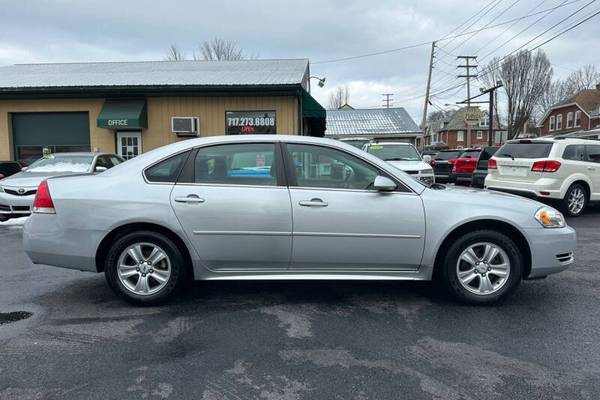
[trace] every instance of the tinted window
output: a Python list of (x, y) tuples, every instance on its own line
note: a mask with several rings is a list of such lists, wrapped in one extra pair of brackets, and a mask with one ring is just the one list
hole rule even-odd
[(96, 167), (104, 167), (108, 169), (112, 167), (113, 166), (108, 157), (109, 156), (99, 156), (97, 159), (96, 163)]
[(275, 149), (274, 144), (251, 143), (253, 144), (232, 144), (206, 147), (199, 149), (194, 164), (195, 183), (241, 185), (260, 185), (277, 186), (277, 179), (274, 153)]
[(585, 149), (583, 145), (568, 145), (565, 149), (562, 157), (563, 159), (580, 161), (584, 160), (584, 149)]
[(527, 143), (508, 143), (504, 145), (495, 153), (495, 157), (500, 158), (544, 158), (549, 156), (553, 143), (541, 143), (529, 142)]
[(442, 151), (435, 156), (435, 160), (449, 160), (454, 158), (458, 158), (462, 152), (463, 151)]
[(19, 164), (17, 163), (0, 163), (0, 174), (7, 176), (12, 175), (18, 172), (20, 172), (21, 168)]
[(162, 161), (147, 169), (145, 172), (146, 179), (151, 182), (176, 182), (184, 163), (188, 156), (189, 152), (184, 152)]
[(587, 157), (587, 161), (598, 163), (600, 163), (600, 146), (596, 145), (587, 145), (586, 147)]
[(288, 153), (292, 163), (297, 185), (301, 187), (311, 187), (345, 189), (366, 189), (370, 188), (378, 175), (378, 170), (374, 167), (358, 158), (347, 153), (337, 150), (320, 146), (287, 144)]

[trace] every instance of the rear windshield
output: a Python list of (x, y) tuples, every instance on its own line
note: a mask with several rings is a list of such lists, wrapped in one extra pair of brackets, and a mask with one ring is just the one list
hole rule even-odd
[(544, 158), (549, 156), (553, 143), (536, 143), (508, 143), (502, 146), (495, 154), (495, 158)]
[(462, 152), (463, 151), (446, 151), (438, 153), (435, 157), (435, 160), (448, 160), (454, 158), (458, 158)]
[(463, 152), (460, 157), (463, 158), (478, 158), (481, 152), (482, 151), (476, 150), (469, 150)]

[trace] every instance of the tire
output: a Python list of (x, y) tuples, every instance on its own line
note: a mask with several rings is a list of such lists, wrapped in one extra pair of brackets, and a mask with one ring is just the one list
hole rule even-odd
[(105, 276), (109, 286), (113, 290), (127, 301), (136, 305), (147, 306), (164, 304), (182, 289), (185, 284), (187, 273), (185, 258), (175, 243), (163, 234), (150, 231), (140, 231), (127, 234), (117, 239), (110, 248), (105, 261)]
[(569, 188), (566, 193), (564, 198), (561, 203), (561, 207), (560, 207), (565, 215), (571, 217), (577, 217), (583, 214), (587, 206), (588, 202), (588, 196), (587, 191), (583, 185), (578, 183), (573, 183)]
[[(441, 277), (444, 287), (456, 300), (469, 304), (489, 304), (497, 302), (503, 299), (516, 289), (522, 279), (523, 263), (522, 253), (518, 246), (507, 236), (499, 232), (491, 230), (479, 230), (466, 234), (455, 241), (449, 248), (443, 261)], [(486, 259), (485, 254), (486, 250), (492, 255), (492, 259)], [(473, 249), (473, 254), (468, 250)], [(468, 258), (472, 263), (466, 261)], [(505, 267), (500, 266), (507, 263)]]

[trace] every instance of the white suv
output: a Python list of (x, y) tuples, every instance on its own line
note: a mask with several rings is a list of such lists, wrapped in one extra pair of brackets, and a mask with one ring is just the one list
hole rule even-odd
[(600, 200), (600, 141), (563, 137), (523, 140), (512, 140), (503, 145), (488, 162), (488, 174), (485, 180), (485, 188), (513, 193), (536, 198), (556, 199), (560, 201), (562, 210), (569, 216), (578, 216), (582, 214), (589, 201)]
[(431, 184), (435, 183), (435, 179), (434, 172), (430, 164), (424, 161), (417, 149), (411, 143), (395, 142), (389, 142), (385, 143), (368, 143), (363, 146), (362, 150), (382, 159), (397, 168), (411, 175), (415, 178), (427, 184)]

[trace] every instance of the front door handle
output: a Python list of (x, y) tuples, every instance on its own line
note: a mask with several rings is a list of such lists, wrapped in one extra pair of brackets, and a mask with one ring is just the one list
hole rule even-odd
[(196, 204), (204, 203), (205, 201), (204, 199), (197, 196), (198, 195), (192, 195), (192, 194), (185, 197), (182, 196), (174, 198), (175, 202), (183, 203)]
[(595, 171), (595, 168), (591, 167), (587, 167), (588, 170), (591, 171)]
[(328, 203), (323, 201), (323, 200), (318, 198), (314, 198), (310, 200), (307, 200), (299, 201), (299, 205), (301, 206), (308, 207), (327, 207)]

